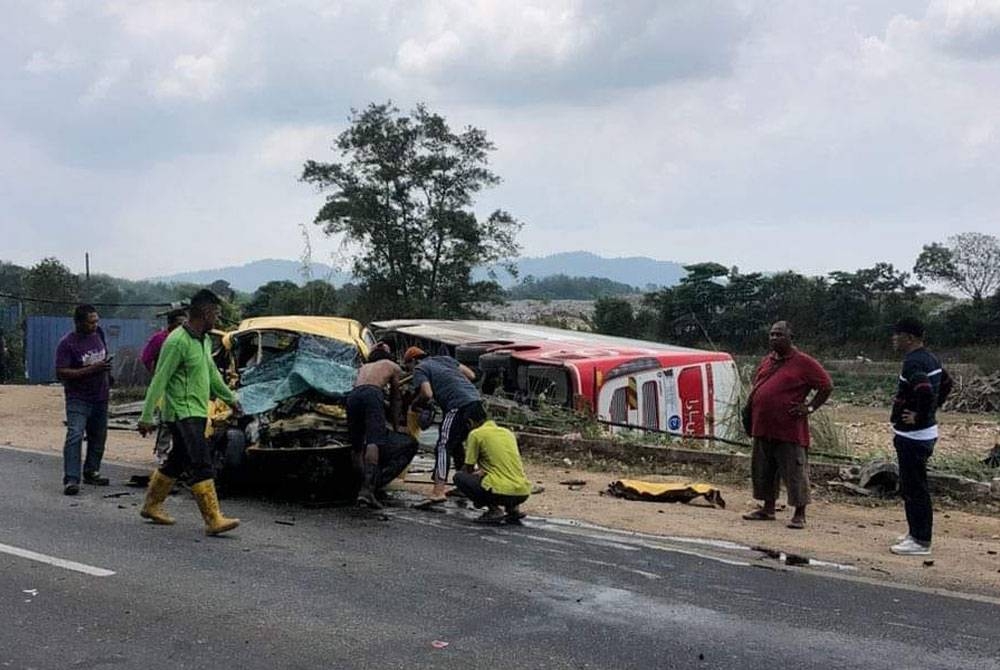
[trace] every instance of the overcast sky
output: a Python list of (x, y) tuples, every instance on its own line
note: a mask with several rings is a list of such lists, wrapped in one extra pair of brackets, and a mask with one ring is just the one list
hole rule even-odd
[[(792, 269), (813, 273), (863, 267), (885, 260), (909, 270), (922, 245), (965, 230), (1000, 235), (1000, 0), (826, 2), (819, 0), (668, 1), (514, 0), (205, 2), (0, 0), (0, 259), (26, 264), (55, 255), (79, 272), (89, 250), (94, 270), (134, 278), (241, 263), (260, 258), (297, 258), (303, 247), (299, 224), (311, 222), (323, 197), (297, 179), (305, 159), (334, 160), (330, 145), (354, 108), (390, 98), (405, 110), (422, 100), (456, 126), (483, 127), (498, 146), (492, 164), (504, 181), (480, 200), (481, 211), (503, 206), (526, 224), (520, 239), (527, 256), (582, 249), (608, 256), (640, 255), (685, 262), (712, 260), (750, 270)], [(314, 261), (345, 261), (336, 244), (313, 227)]]

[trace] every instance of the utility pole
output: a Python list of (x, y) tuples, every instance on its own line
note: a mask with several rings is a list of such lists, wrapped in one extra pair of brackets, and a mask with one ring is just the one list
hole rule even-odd
[(89, 252), (85, 252), (85, 278), (87, 282), (89, 282), (90, 276)]

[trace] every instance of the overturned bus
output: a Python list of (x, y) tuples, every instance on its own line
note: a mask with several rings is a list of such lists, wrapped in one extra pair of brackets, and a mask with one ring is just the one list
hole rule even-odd
[(501, 391), (524, 403), (544, 401), (588, 412), (601, 422), (614, 428), (638, 428), (685, 437), (736, 439), (739, 431), (738, 412), (739, 381), (735, 362), (728, 353), (706, 351), (637, 340), (531, 325), (483, 321), (397, 320), (371, 323), (376, 338), (389, 342), (397, 352), (417, 345), (431, 355), (446, 354), (479, 371), (484, 394)]

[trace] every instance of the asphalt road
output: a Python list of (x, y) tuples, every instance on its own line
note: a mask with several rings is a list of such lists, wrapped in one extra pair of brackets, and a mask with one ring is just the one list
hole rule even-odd
[(765, 563), (746, 549), (657, 539), (530, 519), (524, 528), (483, 528), (469, 523), (468, 512), (434, 513), (409, 509), (404, 499), (381, 515), (357, 508), (305, 509), (295, 505), (246, 499), (224, 501), (224, 510), (245, 523), (228, 537), (204, 538), (194, 502), (183, 492), (167, 502), (179, 523), (171, 528), (144, 524), (137, 515), (142, 492), (120, 486), (136, 470), (106, 466), (116, 486), (87, 488), (76, 499), (61, 495), (59, 458), (0, 449), (0, 668), (688, 668), (1000, 668), (1000, 606), (993, 603), (830, 577), (817, 568), (759, 569)]

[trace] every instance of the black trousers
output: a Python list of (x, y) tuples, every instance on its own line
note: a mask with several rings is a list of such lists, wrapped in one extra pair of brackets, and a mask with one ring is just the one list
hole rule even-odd
[(915, 440), (897, 435), (893, 439), (898, 458), (900, 493), (904, 501), (904, 508), (911, 538), (924, 545), (931, 545), (933, 520), (933, 510), (929, 490), (927, 475), (927, 463), (932, 453), (937, 439)]
[(506, 511), (523, 503), (528, 499), (527, 495), (517, 496), (500, 495), (487, 490), (482, 487), (482, 477), (472, 473), (462, 471), (456, 473), (453, 480), (456, 487), (471, 500), (476, 507), (503, 507)]
[(207, 418), (192, 417), (168, 423), (173, 441), (173, 445), (160, 471), (167, 476), (177, 480), (186, 470), (189, 476), (189, 482), (193, 484), (214, 478), (214, 469), (210, 446), (205, 436)]
[(370, 444), (382, 445), (389, 431), (386, 426), (385, 395), (382, 389), (373, 385), (362, 385), (351, 390), (346, 400), (346, 410), (349, 436), (352, 449), (356, 452), (364, 451), (365, 447)]

